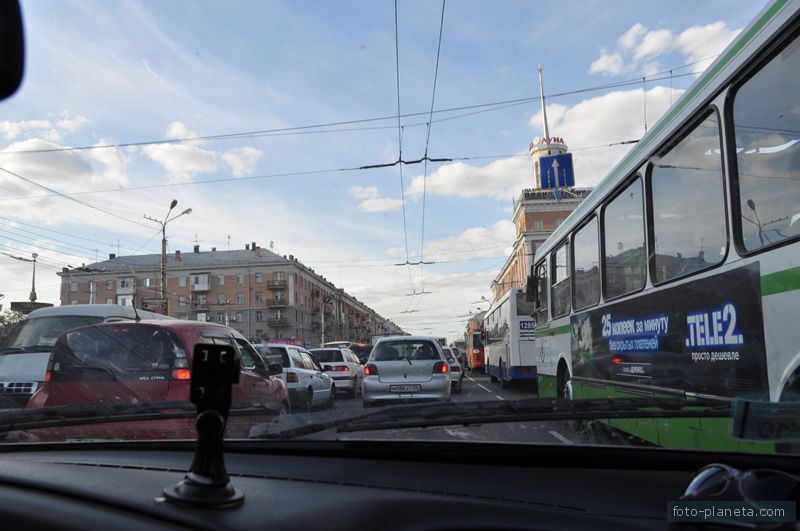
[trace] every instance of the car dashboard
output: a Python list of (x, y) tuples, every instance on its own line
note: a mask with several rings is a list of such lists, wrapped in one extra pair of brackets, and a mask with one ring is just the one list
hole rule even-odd
[[(179, 442), (49, 444), (31, 446), (7, 445), (0, 454), (0, 516), (6, 528), (91, 529), (95, 528), (136, 529), (192, 528), (197, 529), (580, 529), (661, 529), (666, 527), (666, 504), (678, 498), (699, 467), (721, 457), (696, 453), (638, 448), (597, 448), (449, 443), (339, 442), (320, 441), (227, 443), (226, 463), (233, 485), (245, 493), (244, 505), (228, 509), (202, 509), (176, 505), (164, 500), (163, 490), (182, 479), (192, 460), (194, 444)], [(728, 464), (752, 467), (753, 457), (741, 454), (726, 454)], [(774, 456), (759, 456), (760, 461), (782, 459)]]

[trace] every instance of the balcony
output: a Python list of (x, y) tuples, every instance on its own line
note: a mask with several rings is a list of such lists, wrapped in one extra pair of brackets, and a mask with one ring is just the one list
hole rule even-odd
[(206, 292), (210, 290), (209, 284), (207, 283), (199, 283), (195, 284), (190, 284), (189, 287), (190, 292)]
[(272, 300), (267, 302), (267, 308), (273, 309), (274, 308), (284, 308), (287, 306), (287, 302), (284, 300)]
[(284, 317), (279, 318), (268, 318), (266, 321), (269, 326), (275, 328), (280, 328), (285, 327), (289, 325), (288, 318)]
[(285, 289), (286, 285), (286, 281), (284, 280), (268, 280), (267, 283), (267, 287), (270, 289)]

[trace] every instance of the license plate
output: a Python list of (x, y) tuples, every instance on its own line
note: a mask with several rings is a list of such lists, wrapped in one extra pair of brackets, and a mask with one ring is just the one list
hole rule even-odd
[(390, 392), (399, 393), (403, 393), (418, 392), (421, 390), (421, 386), (417, 384), (408, 384), (404, 385), (390, 385)]

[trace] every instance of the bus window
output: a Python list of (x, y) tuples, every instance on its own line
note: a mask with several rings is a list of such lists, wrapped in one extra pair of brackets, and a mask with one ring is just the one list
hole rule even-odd
[(535, 311), (534, 307), (533, 302), (527, 301), (525, 291), (516, 294), (516, 315), (522, 317), (526, 316), (529, 317), (533, 316)]
[(547, 261), (545, 260), (536, 267), (536, 274), (538, 279), (537, 294), (538, 299), (537, 303), (538, 305), (535, 319), (537, 323), (544, 323), (548, 321), (548, 306), (549, 296), (548, 298), (549, 285)]
[(598, 237), (598, 227), (596, 218), (592, 218), (591, 221), (578, 230), (572, 238), (573, 247), (574, 285), (573, 303), (576, 310), (586, 308), (599, 302), (600, 294), (600, 283)]
[(553, 270), (553, 282), (552, 303), (553, 319), (562, 316), (569, 312), (570, 306), (570, 270), (568, 256), (568, 245), (565, 241), (553, 254), (554, 259)]
[(800, 69), (800, 41), (796, 39), (739, 88), (734, 97), (733, 114), (738, 168), (740, 243), (747, 252), (758, 249), (800, 235), (800, 128), (800, 118), (797, 88), (797, 73)]
[(650, 179), (652, 197), (653, 249), (653, 282), (663, 282), (707, 268), (722, 262), (727, 250), (727, 241), (721, 148), (717, 114), (711, 114), (665, 154), (653, 161)]
[(606, 298), (612, 298), (643, 289), (646, 277), (646, 262), (641, 179), (638, 177), (605, 206), (603, 217), (605, 293)]

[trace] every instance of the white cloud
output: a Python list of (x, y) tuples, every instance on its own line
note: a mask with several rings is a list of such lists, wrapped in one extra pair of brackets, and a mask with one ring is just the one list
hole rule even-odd
[[(644, 118), (643, 113), (644, 97), (641, 89), (625, 91), (615, 91), (582, 101), (553, 115), (558, 119), (550, 119), (551, 113), (549, 104), (547, 110), (551, 129), (566, 140), (569, 146), (576, 148), (599, 146), (629, 140), (637, 140), (644, 132)], [(592, 186), (605, 176), (631, 147), (630, 145), (576, 151), (573, 155), (575, 167), (576, 182), (578, 186)], [(647, 90), (647, 122), (651, 127), (669, 107), (672, 101), (677, 99), (683, 91), (674, 89), (670, 98), (670, 88), (657, 86)], [(530, 118), (531, 125), (536, 126), (541, 122), (541, 112)]]
[(597, 73), (605, 75), (617, 75), (622, 72), (623, 62), (623, 57), (618, 53), (608, 53), (603, 51), (598, 59), (591, 64), (589, 70), (590, 73)]
[(6, 140), (14, 140), (21, 136), (40, 137), (52, 142), (59, 143), (63, 140), (65, 133), (74, 131), (88, 123), (88, 119), (81, 115), (70, 116), (66, 113), (54, 122), (48, 119), (37, 119), (17, 121), (0, 121), (0, 132)]
[(190, 129), (182, 122), (176, 121), (168, 123), (165, 135), (166, 139), (174, 139), (191, 138), (201, 136), (196, 132)]
[(468, 254), (471, 257), (495, 257), (509, 254), (516, 236), (516, 229), (514, 223), (507, 219), (502, 219), (488, 227), (474, 227), (467, 229), (461, 233), (453, 236), (430, 242), (425, 247), (425, 256), (440, 260), (459, 259)]
[[(441, 166), (428, 176), (426, 188), (428, 194), (457, 196), (466, 198), (481, 197), (492, 197), (499, 200), (509, 200), (517, 195), (521, 189), (533, 186), (533, 172), (530, 161), (526, 156), (498, 160), (484, 166), (473, 166), (460, 161)], [(421, 197), (423, 190), (423, 176), (418, 176), (413, 178), (408, 188), (408, 193), (413, 197)]]
[(625, 50), (633, 49), (639, 42), (641, 38), (646, 32), (646, 28), (640, 23), (635, 23), (632, 27), (619, 37), (617, 43)]
[(644, 36), (639, 44), (634, 50), (633, 55), (634, 59), (640, 59), (663, 53), (671, 50), (674, 46), (674, 36), (670, 30), (664, 29), (647, 32)]
[[(197, 141), (166, 144), (153, 144), (142, 147), (141, 152), (164, 168), (174, 182), (189, 182), (197, 173), (210, 172), (217, 169), (217, 157), (214, 151), (206, 150), (197, 146)], [(196, 132), (189, 129), (183, 122), (173, 121), (168, 124), (165, 135), (168, 139), (176, 139), (199, 136)]]
[(354, 186), (350, 188), (350, 195), (359, 201), (359, 209), (365, 212), (384, 212), (398, 209), (402, 207), (402, 200), (391, 198), (384, 198), (380, 197), (380, 193), (377, 187), (373, 186)]
[(67, 115), (65, 115), (56, 122), (55, 126), (63, 130), (71, 132), (76, 130), (88, 123), (88, 119), (81, 115), (76, 115), (71, 117)]
[(589, 73), (604, 75), (632, 74), (637, 75), (651, 75), (664, 70), (659, 64), (658, 58), (676, 52), (683, 55), (685, 63), (694, 63), (704, 59), (708, 59), (692, 66), (693, 71), (700, 72), (707, 68), (713, 60), (733, 39), (741, 29), (729, 29), (723, 20), (705, 25), (691, 26), (679, 32), (664, 28), (650, 31), (640, 23), (635, 24), (617, 39), (617, 46), (615, 50), (601, 49), (599, 57), (588, 68)]
[(246, 146), (239, 148), (232, 149), (222, 153), (222, 159), (230, 166), (232, 174), (237, 177), (241, 177), (250, 172), (258, 161), (263, 155), (262, 151), (254, 147)]
[[(128, 183), (128, 177), (126, 172), (129, 159), (119, 148), (113, 147), (107, 147), (87, 151), (89, 157), (93, 163), (99, 164), (102, 168), (100, 172), (95, 171), (95, 175), (99, 175), (102, 181), (117, 185), (122, 186)], [(107, 145), (113, 143), (103, 139), (95, 145)]]

